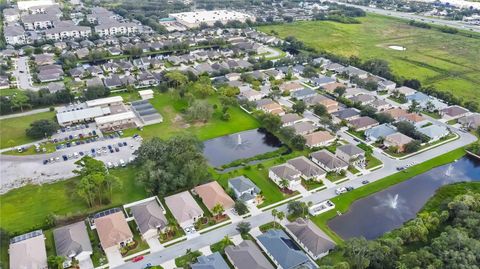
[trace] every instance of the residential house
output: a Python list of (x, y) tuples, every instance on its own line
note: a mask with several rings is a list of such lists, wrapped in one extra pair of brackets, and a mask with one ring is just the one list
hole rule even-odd
[(53, 234), (55, 243), (56, 255), (59, 256), (65, 257), (64, 268), (70, 267), (73, 259), (74, 259), (80, 262), (90, 259), (90, 255), (92, 255), (92, 247), (84, 220), (76, 223), (54, 229)]
[(395, 89), (396, 85), (396, 83), (392, 81), (384, 79), (381, 79), (378, 83), (378, 89), (381, 91), (391, 91)]
[(302, 175), (301, 176), (306, 180), (310, 180), (319, 181), (326, 176), (326, 172), (304, 156), (300, 156), (295, 158), (294, 158), (287, 161), (287, 163), (293, 166), (296, 170), (300, 171)]
[(451, 106), (440, 110), (440, 114), (444, 119), (449, 120), (457, 119), (462, 117), (467, 116), (467, 115), (469, 112), (468, 110), (462, 107), (458, 106), (454, 105), (456, 106)]
[(351, 163), (358, 164), (361, 166), (365, 165), (364, 164), (365, 158), (365, 151), (354, 145), (350, 144), (346, 144), (338, 147), (336, 149), (335, 155), (340, 159), (346, 162), (347, 163)]
[(323, 149), (324, 150), (317, 151), (310, 154), (310, 157), (314, 163), (315, 163), (328, 172), (333, 172), (340, 173), (340, 171), (345, 170), (348, 168), (348, 163), (342, 160), (337, 157), (332, 153), (327, 150)]
[(336, 137), (331, 134), (327, 131), (317, 131), (306, 135), (304, 135), (305, 141), (306, 139), (306, 144), (309, 148), (326, 146), (334, 142), (336, 138)]
[(374, 142), (378, 141), (385, 138), (385, 137), (389, 135), (397, 132), (396, 127), (393, 126), (389, 124), (382, 124), (365, 130), (364, 134), (365, 136), (367, 141)]
[(346, 67), (340, 64), (336, 63), (331, 62), (333, 63), (330, 63), (324, 66), (325, 70), (335, 72), (339, 72), (345, 68)]
[(215, 206), (220, 205), (222, 206), (224, 210), (228, 210), (232, 208), (235, 204), (231, 197), (227, 194), (217, 181), (214, 181), (198, 186), (194, 188), (194, 192), (200, 197), (202, 201), (211, 212)]
[(237, 269), (275, 269), (268, 260), (262, 253), (260, 249), (253, 241), (249, 240), (245, 240), (236, 246), (227, 246), (225, 249), (225, 254), (232, 265)]
[(281, 116), (282, 126), (283, 127), (291, 126), (297, 123), (304, 121), (304, 118), (295, 113), (289, 113)]
[(296, 123), (292, 126), (295, 131), (295, 134), (300, 135), (305, 135), (311, 133), (316, 130), (317, 127), (314, 126), (313, 123), (312, 123), (308, 121), (303, 121)]
[(262, 99), (257, 101), (257, 108), (267, 113), (269, 113), (281, 116), (285, 114), (285, 113), (281, 105), (277, 103), (270, 99)]
[(430, 138), (430, 142), (434, 142), (439, 140), (444, 137), (449, 136), (450, 132), (448, 128), (442, 125), (434, 124), (421, 128), (417, 128), (417, 131)]
[(240, 78), (241, 74), (239, 73), (229, 73), (225, 75), (225, 78), (229, 81), (236, 81), (240, 80), (241, 76)]
[(131, 231), (123, 213), (120, 209), (115, 208), (102, 212), (95, 214), (94, 218), (94, 224), (96, 228), (100, 241), (101, 246), (106, 252), (110, 249), (118, 249), (124, 246), (133, 241), (133, 235)]
[(327, 109), (328, 113), (332, 113), (338, 110), (339, 109), (338, 102), (334, 100), (329, 98), (322, 95), (315, 95), (315, 96), (308, 98), (304, 99), (304, 102), (309, 106), (313, 106), (317, 104), (319, 104), (324, 105)]
[(168, 221), (165, 215), (166, 213), (165, 209), (160, 205), (156, 198), (154, 198), (134, 205), (129, 208), (134, 218), (138, 228), (144, 240), (147, 240), (151, 238), (157, 238), (159, 231), (164, 231), (168, 225)]
[(305, 87), (303, 85), (296, 81), (291, 81), (289, 82), (285, 82), (279, 86), (280, 91), (284, 92), (293, 93), (293, 92), (303, 90)]
[(391, 104), (382, 99), (376, 99), (368, 105), (376, 109), (378, 113), (379, 112), (384, 111), (389, 109), (393, 106)]
[(285, 179), (288, 183), (287, 189), (292, 189), (297, 186), (301, 185), (301, 172), (297, 170), (291, 165), (287, 163), (279, 165), (275, 166), (274, 166), (269, 169), (269, 178), (273, 180), (278, 186), (283, 187), (284, 187), (282, 183)]
[(230, 269), (230, 268), (219, 252), (215, 252), (207, 256), (201, 256), (197, 258), (197, 262), (190, 265), (190, 269)]
[(331, 249), (333, 249), (336, 245), (334, 241), (314, 223), (310, 220), (300, 218), (295, 221), (287, 224), (286, 225), (287, 231), (298, 244), (315, 260), (319, 259), (327, 255)]
[(344, 93), (343, 96), (345, 98), (351, 98), (365, 93), (366, 90), (365, 90), (361, 88), (355, 88), (349, 87), (351, 88), (346, 88)]
[(376, 126), (379, 125), (378, 121), (377, 121), (374, 119), (367, 116), (363, 116), (349, 121), (348, 124), (348, 126), (352, 128), (356, 131), (363, 131)]
[(317, 93), (313, 90), (308, 88), (304, 88), (304, 89), (292, 92), (291, 95), (291, 97), (296, 99), (299, 100), (303, 100), (307, 98), (311, 98), (317, 95)]
[(370, 104), (377, 99), (372, 95), (368, 94), (360, 94), (353, 97), (349, 98), (353, 103), (358, 103), (365, 106)]
[(335, 123), (339, 123), (344, 120), (347, 121), (348, 121), (359, 118), (360, 116), (360, 112), (358, 109), (354, 108), (348, 108), (334, 112), (331, 114), (333, 117), (333, 122)]
[(335, 83), (336, 81), (335, 79), (327, 76), (318, 76), (320, 77), (315, 77), (309, 80), (309, 82), (313, 85), (317, 87), (323, 87), (327, 85)]
[(264, 72), (269, 78), (272, 77), (277, 80), (283, 79), (285, 76), (283, 72), (273, 69), (268, 69), (270, 70), (265, 70)]
[(476, 128), (480, 127), (480, 115), (479, 113), (475, 113), (467, 116), (464, 116), (458, 119), (458, 122), (464, 127), (468, 129), (478, 129)]
[(182, 228), (193, 226), (195, 222), (203, 216), (203, 211), (192, 196), (188, 191), (184, 191), (167, 197), (165, 197), (165, 204), (170, 210), (172, 214)]
[(327, 84), (321, 87), (322, 89), (331, 94), (333, 94), (336, 88), (343, 87), (345, 87), (346, 86), (342, 83), (337, 82), (333, 83)]
[(416, 93), (417, 92), (413, 89), (405, 86), (401, 86), (401, 87), (396, 88), (392, 90), (391, 89), (391, 93), (393, 92), (397, 92), (406, 96), (407, 97)]
[(34, 56), (34, 61), (37, 66), (47, 65), (51, 65), (55, 63), (55, 61), (53, 55), (49, 54), (38, 54)]
[(396, 147), (398, 153), (399, 152), (404, 152), (405, 148), (405, 145), (415, 140), (401, 133), (397, 132), (392, 134), (386, 136), (384, 140), (384, 145), (387, 147)]
[(228, 180), (228, 187), (233, 191), (236, 198), (248, 204), (255, 204), (257, 203), (257, 199), (256, 199), (260, 192), (260, 190), (250, 179), (245, 177), (246, 176), (239, 176)]
[(22, 45), (27, 43), (26, 33), (23, 27), (15, 25), (5, 25), (3, 29), (6, 43), (10, 45)]
[(47, 269), (47, 254), (45, 244), (45, 236), (41, 230), (37, 230), (32, 232), (14, 237), (10, 239), (10, 243), (8, 252), (9, 256), (9, 268), (22, 269)]
[(360, 69), (353, 66), (349, 66), (342, 69), (335, 71), (338, 73), (345, 73), (350, 77), (356, 76), (361, 79), (365, 79), (368, 78), (368, 72), (365, 71)]
[(272, 229), (267, 231), (261, 235), (257, 237), (258, 242), (260, 246), (274, 263), (278, 268), (287, 269), (291, 269), (310, 268), (308, 269), (318, 268), (316, 264), (302, 251), (297, 247), (295, 242), (282, 230), (278, 229)]
[(401, 108), (392, 108), (394, 109), (385, 110), (383, 113), (390, 115), (393, 119), (397, 121), (398, 120), (402, 117), (408, 114), (408, 111)]
[(40, 82), (48, 82), (60, 80), (63, 78), (64, 73), (62, 67), (59, 65), (43, 65), (45, 66), (40, 66), (38, 69), (39, 71), (37, 76)]
[(248, 90), (241, 91), (240, 95), (239, 93), (239, 98), (243, 98), (248, 100), (251, 101), (257, 101), (267, 96), (264, 92), (258, 91), (252, 89), (248, 89)]

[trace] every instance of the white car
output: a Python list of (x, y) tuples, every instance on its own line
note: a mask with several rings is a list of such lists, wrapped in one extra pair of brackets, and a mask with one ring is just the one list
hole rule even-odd
[(339, 195), (343, 193), (346, 193), (347, 191), (348, 190), (344, 187), (340, 187), (342, 188), (337, 188), (335, 191), (336, 194)]
[(107, 165), (108, 168), (113, 168), (113, 164), (110, 162), (108, 162)]
[(119, 162), (122, 167), (125, 167), (126, 165), (125, 161), (122, 159), (120, 159)]

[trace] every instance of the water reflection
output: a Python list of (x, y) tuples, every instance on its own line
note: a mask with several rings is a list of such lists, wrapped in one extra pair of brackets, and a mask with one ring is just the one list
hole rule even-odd
[(411, 179), (357, 201), (351, 205), (350, 211), (331, 220), (327, 225), (344, 239), (354, 237), (363, 236), (368, 239), (373, 239), (380, 236), (384, 233), (400, 226), (406, 221), (415, 217), (416, 214), (439, 187), (451, 183), (463, 181), (480, 181), (480, 161), (469, 157), (464, 157), (456, 162), (435, 168), (423, 174), (416, 176)]

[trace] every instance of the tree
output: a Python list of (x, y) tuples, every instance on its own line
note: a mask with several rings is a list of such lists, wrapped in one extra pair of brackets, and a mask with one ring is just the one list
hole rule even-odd
[(236, 229), (241, 235), (245, 235), (248, 234), (251, 229), (251, 226), (249, 222), (245, 222), (241, 221), (243, 222), (238, 223)]
[(249, 212), (248, 208), (245, 203), (241, 200), (236, 200), (235, 203), (234, 208), (238, 215), (243, 215)]
[(421, 84), (419, 80), (415, 79), (412, 79), (408, 80), (408, 79), (404, 81), (403, 85), (407, 87), (409, 87), (413, 89), (418, 90), (421, 88)]
[(31, 123), (29, 128), (26, 131), (26, 135), (31, 138), (36, 139), (45, 138), (50, 136), (56, 132), (60, 127), (57, 123), (51, 120), (41, 119), (43, 120), (38, 120)]
[(153, 138), (150, 140), (145, 140), (136, 152), (137, 157), (137, 161), (140, 166), (138, 178), (144, 183), (148, 192), (154, 195), (162, 195), (182, 189), (190, 188), (206, 181), (210, 178), (207, 162), (203, 154), (203, 143), (193, 136), (183, 135), (175, 136), (167, 140), (162, 140), (158, 138)]
[(95, 86), (89, 86), (85, 92), (84, 93), (84, 97), (88, 100), (97, 99), (103, 97), (108, 96), (110, 92), (107, 88), (102, 85), (99, 85)]
[(258, 118), (262, 126), (263, 127), (269, 131), (273, 133), (277, 132), (280, 128), (282, 126), (282, 122), (279, 116), (273, 114), (267, 113), (263, 113), (259, 115)]
[(295, 102), (292, 106), (293, 111), (298, 114), (303, 114), (303, 113), (306, 109), (306, 105), (304, 101), (302, 100), (298, 100), (300, 101)]
[(29, 99), (26, 94), (21, 93), (20, 93), (13, 95), (13, 97), (11, 99), (11, 107), (14, 108), (20, 108), (22, 113), (25, 106), (30, 106), (29, 103)]
[(277, 209), (272, 209), (271, 213), (273, 217), (274, 227), (275, 229), (276, 224), (276, 220), (278, 212)]
[(61, 256), (49, 256), (47, 261), (49, 268), (54, 269), (63, 269), (63, 264), (65, 261), (65, 257)]
[(386, 123), (390, 123), (394, 121), (394, 119), (390, 114), (384, 113), (378, 113), (376, 116), (376, 120), (380, 123), (382, 124)]
[(302, 76), (306, 78), (310, 78), (315, 76), (317, 73), (316, 69), (314, 67), (310, 66), (306, 66), (303, 71)]
[(297, 150), (303, 150), (305, 146), (306, 142), (306, 138), (301, 135), (294, 135), (289, 142), (292, 147)]
[(421, 146), (421, 141), (417, 140), (413, 140), (405, 145), (405, 149), (404, 147), (405, 152), (410, 153), (415, 152), (419, 150)]
[(280, 222), (285, 218), (285, 213), (283, 211), (279, 211), (277, 214), (277, 218), (278, 218)]
[(373, 118), (377, 117), (376, 116), (376, 111), (377, 113), (376, 109), (371, 106), (367, 105), (368, 106), (364, 106), (361, 111), (361, 116), (367, 116)]
[(288, 202), (287, 209), (288, 213), (292, 216), (296, 218), (299, 217), (304, 217), (305, 215), (305, 208), (308, 206), (303, 202), (297, 201), (293, 201), (289, 203)]
[(203, 101), (197, 100), (193, 102), (192, 106), (189, 107), (186, 112), (186, 116), (187, 120), (192, 121), (197, 121), (208, 122), (211, 118), (213, 114), (213, 107), (207, 101)]
[(368, 250), (368, 241), (364, 237), (360, 238), (354, 238), (346, 241), (342, 248), (344, 256), (348, 262), (353, 268), (358, 269), (363, 269), (369, 267), (370, 261), (367, 256)]
[(416, 100), (412, 100), (411, 104), (408, 109), (408, 112), (411, 113), (415, 113), (419, 112), (420, 108), (419, 104)]
[(290, 182), (286, 179), (281, 179), (279, 184), (281, 188), (286, 189), (288, 189), (290, 185)]
[(215, 91), (212, 86), (211, 83), (210, 79), (208, 77), (202, 76), (199, 80), (192, 83), (191, 82), (189, 86), (187, 86), (188, 90), (192, 92), (193, 94), (199, 98), (205, 98), (215, 93)]
[(322, 104), (316, 104), (313, 106), (313, 110), (314, 114), (320, 117), (328, 117), (329, 115), (327, 108)]
[(370, 80), (365, 83), (365, 89), (369, 91), (377, 91), (378, 87), (378, 83), (376, 81)]
[(217, 219), (224, 211), (224, 208), (222, 204), (218, 203), (212, 208), (212, 212)]
[(346, 90), (346, 88), (341, 86), (338, 87), (337, 86), (334, 90), (334, 93), (338, 95), (337, 96), (341, 97), (342, 96), (345, 94)]
[(166, 73), (164, 77), (166, 78), (169, 86), (177, 89), (184, 85), (188, 82), (188, 78), (184, 74), (179, 71), (172, 71), (167, 73)]

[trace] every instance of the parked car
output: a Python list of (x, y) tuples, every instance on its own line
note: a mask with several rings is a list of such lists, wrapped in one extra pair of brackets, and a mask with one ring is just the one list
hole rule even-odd
[(369, 181), (368, 180), (364, 180), (360, 183), (364, 184), (364, 185), (369, 183)]
[(348, 192), (346, 191), (348, 190), (344, 187), (340, 187), (342, 188), (337, 188), (335, 191), (335, 192), (338, 196), (340, 194)]
[(120, 159), (119, 162), (122, 167), (125, 167), (126, 165), (125, 161), (122, 159)]

